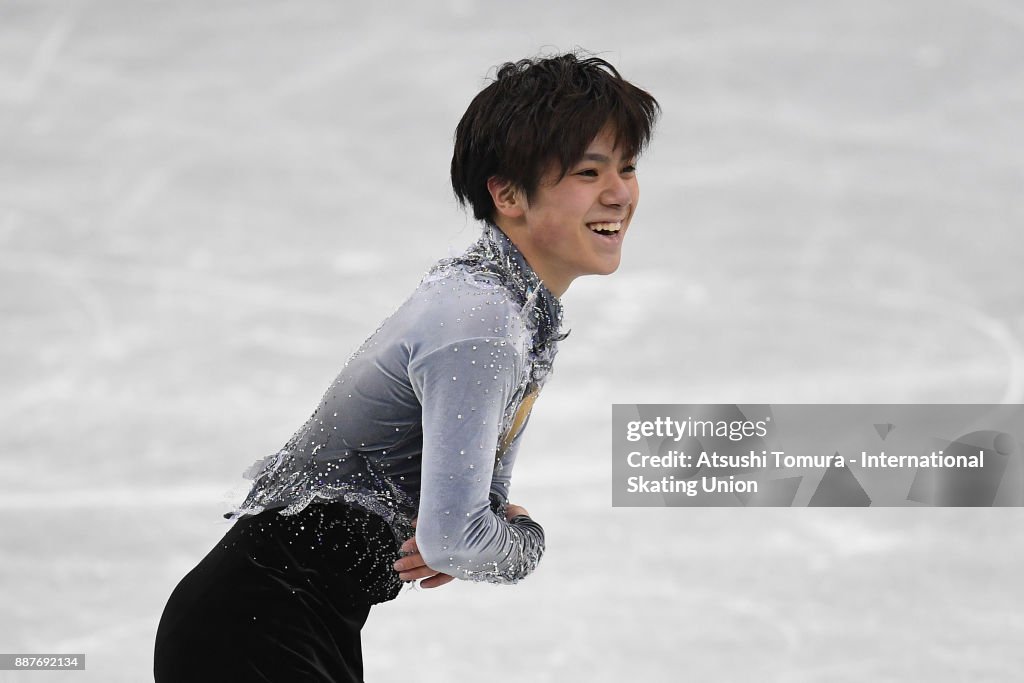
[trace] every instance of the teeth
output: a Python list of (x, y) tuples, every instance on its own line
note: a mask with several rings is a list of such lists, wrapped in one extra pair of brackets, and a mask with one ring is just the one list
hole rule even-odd
[(593, 231), (598, 232), (617, 232), (622, 228), (621, 222), (608, 222), (604, 223), (590, 223), (587, 227)]

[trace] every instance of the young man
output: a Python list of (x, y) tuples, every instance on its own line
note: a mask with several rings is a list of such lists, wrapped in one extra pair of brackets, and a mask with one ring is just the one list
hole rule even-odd
[[(560, 297), (576, 277), (589, 274), (611, 274), (619, 265), (622, 243), (640, 198), (635, 161), (650, 139), (659, 106), (650, 95), (622, 79), (614, 68), (604, 60), (568, 54), (552, 58), (507, 63), (500, 68), (494, 82), (475, 97), (458, 125), (451, 171), (453, 188), (460, 203), (471, 206), (475, 217), (508, 239), (542, 283), (541, 293)], [(418, 548), (437, 539), (421, 531), (401, 547), (412, 555), (395, 563), (403, 580), (424, 578), (423, 587), (441, 586), (453, 578), (432, 568)], [(516, 431), (524, 424), (540, 384), (528, 391), (515, 416)], [(508, 504), (509, 520), (519, 515), (528, 516), (525, 509)], [(440, 556), (435, 565), (449, 566)]]
[(627, 82), (604, 60), (567, 55), (505, 64), (469, 107), (457, 129), (451, 172), (455, 194), (484, 223), (483, 236), (460, 257), (439, 262), (397, 311), (350, 358), (307, 423), (276, 453), (253, 466), (254, 484), (227, 535), (174, 590), (158, 628), (155, 669), (157, 681), (362, 681), (360, 631), (372, 604), (396, 598), (403, 581), (422, 579), (423, 587), (439, 586), (455, 578), (513, 584), (534, 570), (544, 550), (544, 532), (523, 507), (508, 502), (508, 490), (524, 424), (551, 367), (562, 333), (560, 296), (577, 276), (613, 272), (639, 197), (634, 162), (650, 138), (658, 107), (652, 96)]

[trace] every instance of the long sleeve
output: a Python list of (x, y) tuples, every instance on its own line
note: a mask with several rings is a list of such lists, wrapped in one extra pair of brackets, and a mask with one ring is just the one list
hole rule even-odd
[(506, 408), (516, 390), (524, 361), (505, 337), (477, 337), (447, 344), (411, 362), (409, 368), (413, 386), (422, 404), (423, 441), (420, 500), (416, 536), (420, 552), (428, 566), (463, 579), (513, 583), (525, 577), (537, 566), (544, 549), (544, 538), (541, 526), (526, 516), (507, 522), (489, 505), (493, 485), (507, 490), (507, 477), (500, 475), (494, 482), (496, 452)]
[(496, 510), (503, 509), (508, 503), (512, 474), (524, 432), (528, 422), (528, 417), (503, 454), (496, 458), (494, 462), (490, 490), (490, 497), (492, 508)]

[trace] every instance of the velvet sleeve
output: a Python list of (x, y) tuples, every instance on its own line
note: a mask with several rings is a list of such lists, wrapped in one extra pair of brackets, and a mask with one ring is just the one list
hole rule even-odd
[[(457, 578), (502, 583), (514, 583), (528, 575), (537, 565), (544, 551), (544, 530), (530, 518), (522, 515), (508, 523), (491, 505), (492, 492), (507, 489), (508, 480), (500, 473), (512, 460), (496, 468), (496, 453), (505, 410), (516, 389), (523, 362), (510, 342), (500, 337), (477, 337), (447, 344), (411, 361), (409, 368), (411, 381), (422, 406), (423, 441), (420, 496), (416, 536), (418, 548), (428, 566)], [(514, 448), (504, 456), (514, 458)]]

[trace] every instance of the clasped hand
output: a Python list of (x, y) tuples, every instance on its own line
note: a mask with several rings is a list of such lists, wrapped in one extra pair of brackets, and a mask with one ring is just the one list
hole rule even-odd
[[(414, 535), (403, 543), (399, 551), (406, 555), (396, 561), (393, 566), (402, 581), (410, 581), (421, 579), (420, 586), (424, 588), (435, 588), (446, 584), (452, 581), (454, 577), (427, 566), (422, 556), (419, 552)], [(519, 515), (528, 515), (527, 511), (521, 506), (509, 504), (506, 510), (506, 519), (510, 520)], [(417, 521), (415, 518), (412, 523), (414, 529)]]

